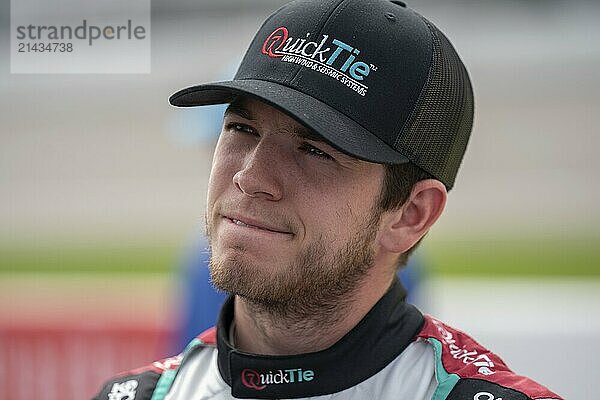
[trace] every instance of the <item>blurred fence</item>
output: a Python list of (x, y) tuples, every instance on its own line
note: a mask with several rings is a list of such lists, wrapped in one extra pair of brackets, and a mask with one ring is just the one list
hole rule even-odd
[(74, 400), (89, 399), (98, 392), (102, 383), (116, 373), (144, 365), (165, 356), (168, 339), (171, 334), (166, 327), (88, 326), (73, 321), (68, 324), (58, 324), (42, 328), (32, 325), (0, 327), (0, 399), (21, 400)]

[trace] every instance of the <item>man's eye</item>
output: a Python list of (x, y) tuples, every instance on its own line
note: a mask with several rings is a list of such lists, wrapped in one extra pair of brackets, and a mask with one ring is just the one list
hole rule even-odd
[(245, 124), (232, 122), (226, 125), (227, 130), (232, 130), (236, 131), (250, 134), (255, 135), (256, 131), (250, 126)]
[(301, 150), (310, 155), (321, 158), (334, 160), (333, 159), (330, 155), (323, 151), (307, 143), (305, 143), (301, 146)]

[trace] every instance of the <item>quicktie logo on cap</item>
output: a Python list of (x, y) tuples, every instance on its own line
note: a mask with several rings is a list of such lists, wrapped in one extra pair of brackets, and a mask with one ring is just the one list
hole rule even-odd
[(338, 81), (362, 96), (367, 94), (368, 87), (364, 82), (365, 78), (373, 71), (377, 70), (377, 66), (355, 59), (360, 54), (360, 50), (338, 39), (331, 40), (331, 47), (329, 47), (329, 35), (323, 34), (320, 41), (309, 41), (311, 33), (306, 33), (306, 38), (294, 38), (289, 36), (289, 30), (285, 27), (279, 27), (267, 37), (262, 47), (262, 53), (271, 57), (285, 62), (297, 64), (320, 73)]
[(273, 371), (269, 371), (266, 373), (260, 373), (257, 371), (250, 369), (243, 369), (241, 373), (241, 382), (245, 387), (256, 390), (263, 390), (269, 385), (290, 384), (306, 382), (312, 381), (315, 376), (314, 371), (310, 370), (304, 370), (300, 368), (295, 368), (293, 369), (289, 369)]

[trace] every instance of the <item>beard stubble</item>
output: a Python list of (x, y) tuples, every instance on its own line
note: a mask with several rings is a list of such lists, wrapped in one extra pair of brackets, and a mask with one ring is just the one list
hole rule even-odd
[[(242, 255), (243, 251), (237, 252), (235, 256), (220, 258), (210, 255), (210, 272), (212, 283), (218, 289), (239, 296), (249, 303), (272, 314), (299, 321), (308, 318), (312, 319), (317, 315), (328, 314), (333, 311), (343, 309), (352, 299), (352, 293), (366, 276), (374, 261), (374, 244), (381, 212), (375, 209), (369, 213), (370, 217), (342, 247), (333, 252), (325, 246), (326, 240), (322, 237), (309, 244), (297, 257), (286, 266), (279, 265), (275, 271), (266, 271), (245, 261)], [(211, 244), (213, 228), (207, 223), (207, 235)]]

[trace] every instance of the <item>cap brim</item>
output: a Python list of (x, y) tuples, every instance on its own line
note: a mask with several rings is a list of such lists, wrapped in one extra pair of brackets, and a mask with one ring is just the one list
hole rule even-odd
[(245, 95), (257, 98), (281, 110), (320, 135), (328, 142), (340, 150), (362, 160), (378, 163), (398, 164), (408, 162), (407, 158), (350, 118), (326, 104), (304, 93), (280, 84), (261, 80), (235, 80), (195, 86), (183, 89), (170, 96), (169, 101), (173, 106), (182, 107), (189, 107), (227, 103), (232, 102), (238, 95)]

